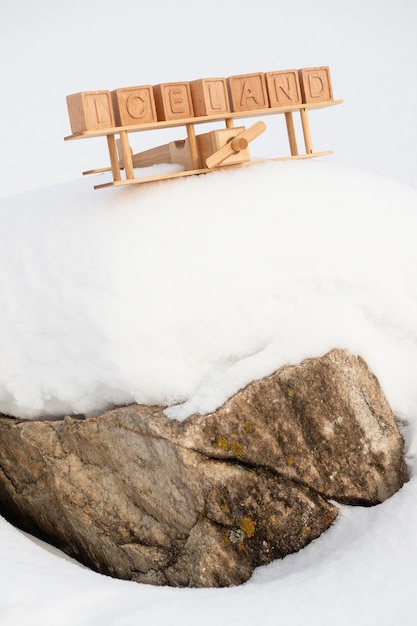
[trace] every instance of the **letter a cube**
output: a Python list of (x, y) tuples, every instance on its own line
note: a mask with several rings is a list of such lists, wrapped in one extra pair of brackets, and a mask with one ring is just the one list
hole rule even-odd
[(269, 103), (265, 78), (263, 73), (253, 73), (251, 74), (240, 75), (229, 77), (228, 80), (229, 92), (234, 112), (269, 108)]
[(90, 91), (88, 92), (82, 92), (67, 96), (67, 104), (72, 133), (74, 134), (80, 132), (110, 128), (115, 126), (111, 96), (110, 91)]
[(332, 88), (329, 67), (325, 66), (324, 67), (306, 68), (299, 70), (299, 74), (302, 97), (304, 103), (319, 103), (333, 100)]

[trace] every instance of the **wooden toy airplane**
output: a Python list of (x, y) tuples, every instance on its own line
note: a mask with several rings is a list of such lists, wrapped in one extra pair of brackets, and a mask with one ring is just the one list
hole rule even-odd
[[(217, 167), (248, 163), (250, 159), (248, 144), (267, 129), (263, 121), (259, 121), (247, 129), (241, 127), (211, 131), (212, 132), (196, 136), (199, 161), (199, 170), (211, 170)], [(131, 155), (133, 169), (148, 167), (157, 164), (167, 164), (171, 163), (178, 164), (184, 167), (184, 171), (189, 175), (195, 171), (191, 152), (189, 139), (175, 141), (135, 154)], [(124, 169), (123, 155), (121, 141), (117, 140), (117, 147), (120, 168)], [(97, 170), (90, 170), (83, 173), (84, 175), (111, 171), (110, 167)], [(163, 175), (164, 179), (169, 175)]]
[[(106, 91), (84, 92), (66, 97), (73, 134), (65, 140), (91, 137), (106, 136), (111, 166), (86, 171), (82, 174), (112, 173), (113, 181), (95, 186), (95, 189), (130, 184), (137, 184), (210, 172), (218, 168), (239, 167), (261, 162), (250, 160), (249, 144), (267, 129), (265, 123), (260, 120), (248, 128), (234, 125), (234, 120), (284, 113), (291, 156), (278, 157), (272, 160), (300, 159), (328, 155), (332, 151), (314, 152), (307, 110), (331, 106), (343, 102), (333, 99), (329, 67), (320, 67), (233, 76), (227, 79), (221, 78), (200, 79), (189, 83), (168, 83), (119, 89), (112, 92)], [(134, 154), (129, 143), (129, 134), (143, 131), (185, 126), (187, 138)], [(135, 177), (134, 170), (161, 163), (176, 163), (183, 167), (181, 171)], [(299, 154), (293, 117), (293, 112), (299, 111), (306, 153)], [(222, 121), (226, 127), (201, 134), (195, 134), (195, 125)]]

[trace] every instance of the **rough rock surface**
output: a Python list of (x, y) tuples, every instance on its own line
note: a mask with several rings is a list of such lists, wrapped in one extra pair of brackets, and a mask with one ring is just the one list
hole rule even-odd
[(320, 358), (306, 360), (296, 366), (284, 366), (270, 376), (251, 384), (210, 415), (194, 415), (182, 423), (165, 418), (163, 408), (133, 405), (112, 410), (97, 417), (82, 420), (71, 417), (55, 421), (29, 421), (0, 417), (0, 513), (18, 526), (50, 542), (99, 572), (142, 582), (183, 586), (222, 586), (238, 584), (248, 579), (255, 567), (298, 550), (322, 533), (337, 517), (337, 508), (329, 499), (343, 503), (373, 505), (385, 500), (401, 487), (406, 478), (402, 437), (378, 382), (362, 359), (338, 349)]

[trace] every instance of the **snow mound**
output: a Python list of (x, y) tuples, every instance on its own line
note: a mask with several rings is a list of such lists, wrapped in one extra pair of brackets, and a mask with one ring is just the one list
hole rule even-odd
[(92, 178), (1, 199), (0, 279), (2, 300), (0, 311), (0, 412), (26, 418), (80, 413), (94, 415), (109, 407), (132, 402), (172, 406), (165, 413), (180, 420), (192, 413), (213, 410), (250, 381), (270, 373), (280, 366), (340, 346), (364, 357), (379, 379), (396, 414), (412, 417), (417, 405), (417, 387), (412, 379), (417, 367), (417, 257), (414, 246), (417, 221), (417, 192), (386, 179), (320, 161), (271, 163), (149, 185), (94, 191)]

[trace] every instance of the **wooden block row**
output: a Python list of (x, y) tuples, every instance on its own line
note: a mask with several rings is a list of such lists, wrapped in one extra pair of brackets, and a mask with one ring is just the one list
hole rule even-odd
[(328, 67), (309, 68), (238, 75), (226, 78), (206, 78), (188, 82), (178, 82), (122, 88), (112, 91), (97, 91), (83, 92), (67, 96), (67, 103), (72, 133), (123, 126), (139, 125), (161, 121), (177, 120), (247, 111), (307, 103), (319, 103), (333, 100), (330, 72)]
[(270, 107), (277, 107), (307, 103), (305, 104), (324, 102), (333, 100), (330, 72), (328, 67), (298, 69), (261, 73), (256, 73), (230, 77), (228, 81), (230, 99), (234, 111), (240, 111), (262, 109)]

